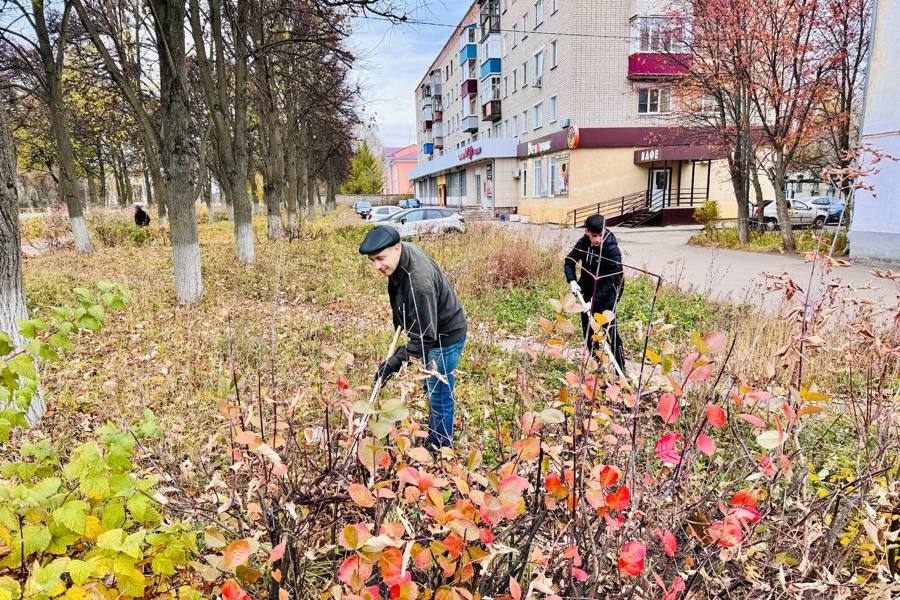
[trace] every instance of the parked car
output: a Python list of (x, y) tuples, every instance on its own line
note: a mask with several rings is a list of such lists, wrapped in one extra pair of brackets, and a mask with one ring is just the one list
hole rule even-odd
[(410, 198), (412, 199), (401, 200), (398, 204), (401, 209), (419, 208), (423, 207), (421, 201), (415, 198)]
[[(787, 201), (790, 218), (792, 227), (805, 227), (820, 228), (824, 226), (828, 218), (828, 211), (806, 203), (802, 200), (793, 199)], [(761, 216), (758, 207), (754, 216), (754, 221), (769, 231), (774, 231), (779, 227), (776, 203), (770, 200), (765, 203)]]
[(366, 218), (367, 214), (371, 211), (372, 207), (371, 203), (364, 201), (358, 201), (353, 203), (352, 207), (355, 212), (362, 218)]
[(391, 216), (385, 223), (397, 228), (400, 233), (401, 238), (407, 238), (448, 233), (465, 233), (465, 222), (463, 217), (456, 211), (444, 208), (419, 208), (405, 210)]
[(373, 222), (378, 222), (383, 221), (389, 218), (393, 215), (403, 210), (403, 209), (398, 206), (378, 206), (371, 209), (367, 216), (367, 220)]
[(803, 201), (828, 212), (827, 223), (838, 223), (841, 219), (842, 214), (845, 206), (843, 200), (834, 197), (824, 196), (817, 196), (819, 197), (804, 198)]

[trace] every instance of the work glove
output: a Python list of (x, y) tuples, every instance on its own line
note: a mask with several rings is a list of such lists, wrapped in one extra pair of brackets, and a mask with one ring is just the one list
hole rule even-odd
[(581, 292), (578, 282), (574, 280), (570, 282), (570, 288), (572, 292), (575, 296), (577, 298), (580, 296)]
[(381, 363), (376, 372), (374, 381), (373, 385), (378, 385), (379, 379), (382, 385), (386, 384), (388, 380), (392, 377), (395, 371), (391, 366), (387, 360)]

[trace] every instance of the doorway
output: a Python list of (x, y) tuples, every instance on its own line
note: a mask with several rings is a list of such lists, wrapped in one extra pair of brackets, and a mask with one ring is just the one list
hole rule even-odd
[(650, 203), (650, 209), (654, 211), (662, 210), (668, 204), (670, 191), (671, 169), (667, 168), (652, 169), (651, 174)]
[(482, 177), (480, 172), (475, 174), (475, 185), (476, 199), (475, 206), (481, 206), (482, 202), (483, 194), (481, 184)]

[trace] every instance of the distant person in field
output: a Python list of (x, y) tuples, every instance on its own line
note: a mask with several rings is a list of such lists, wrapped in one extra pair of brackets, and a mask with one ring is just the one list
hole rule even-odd
[(388, 289), (394, 327), (401, 327), (407, 334), (407, 343), (381, 364), (376, 374), (376, 385), (379, 380), (383, 383), (401, 368), (403, 364), (415, 357), (430, 369), (434, 368), (441, 377), (431, 376), (423, 382), (426, 395), (430, 402), (428, 447), (452, 447), (455, 406), (455, 371), (464, 349), (467, 333), (467, 318), (462, 305), (447, 277), (434, 260), (416, 245), (401, 242), (397, 229), (387, 225), (378, 225), (367, 234), (359, 248), (359, 253), (367, 256), (377, 270), (388, 278)]
[[(564, 269), (566, 279), (577, 298), (579, 293), (586, 303), (590, 303), (590, 313), (582, 313), (581, 317), (586, 345), (592, 354), (596, 352), (598, 343), (594, 339), (594, 332), (590, 331), (590, 315), (614, 310), (624, 290), (624, 277), (622, 265), (622, 256), (614, 234), (606, 229), (604, 216), (593, 215), (586, 220), (584, 227), (584, 234), (565, 258)], [(623, 343), (618, 333), (617, 322), (615, 319), (605, 326), (607, 337), (615, 359), (624, 374), (625, 360)], [(579, 277), (576, 268), (578, 263), (581, 268)]]
[(147, 212), (145, 212), (140, 204), (134, 204), (134, 221), (136, 226), (140, 227), (144, 227), (149, 226), (151, 222), (150, 217)]

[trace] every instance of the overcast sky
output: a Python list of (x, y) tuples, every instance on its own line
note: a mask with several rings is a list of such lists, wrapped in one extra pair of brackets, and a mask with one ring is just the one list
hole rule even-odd
[[(359, 59), (354, 72), (363, 89), (362, 104), (365, 117), (375, 116), (376, 132), (384, 146), (404, 146), (416, 141), (415, 122), (415, 88), (452, 32), (452, 28), (418, 25), (393, 25), (381, 20), (357, 19), (351, 43)], [(413, 19), (457, 25), (471, 4), (468, 0), (429, 0), (427, 8), (421, 9), (410, 15)]]

